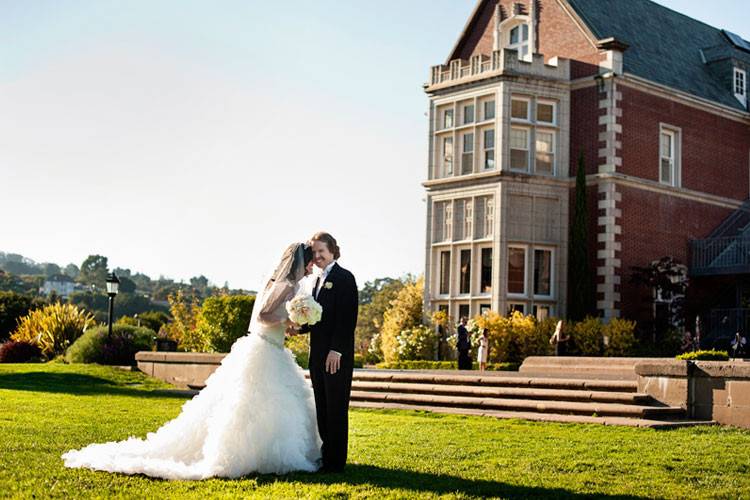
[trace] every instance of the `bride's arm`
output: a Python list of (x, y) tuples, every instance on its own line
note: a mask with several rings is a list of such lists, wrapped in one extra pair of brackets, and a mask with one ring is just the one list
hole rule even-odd
[(285, 281), (283, 282), (277, 282), (273, 284), (265, 297), (257, 318), (258, 322), (267, 327), (274, 326), (286, 321), (289, 315), (286, 310), (285, 303), (293, 297), (295, 293), (295, 287), (290, 283)]

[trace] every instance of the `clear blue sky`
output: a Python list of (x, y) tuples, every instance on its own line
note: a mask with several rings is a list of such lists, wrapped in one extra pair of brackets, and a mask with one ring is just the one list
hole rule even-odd
[[(420, 184), (426, 175), (427, 101), (421, 87), (431, 66), (444, 60), (474, 5), (474, 0), (288, 1), (78, 1), (0, 0), (0, 249), (44, 261), (79, 264), (90, 252), (109, 256), (111, 265), (182, 280), (201, 273), (216, 283), (255, 289), (288, 241), (303, 240), (320, 228), (334, 233), (342, 247), (342, 264), (355, 272), (360, 282), (378, 277), (422, 272), (424, 257), (424, 195)], [(663, 5), (748, 38), (746, 3), (735, 0), (689, 1), (662, 1)]]

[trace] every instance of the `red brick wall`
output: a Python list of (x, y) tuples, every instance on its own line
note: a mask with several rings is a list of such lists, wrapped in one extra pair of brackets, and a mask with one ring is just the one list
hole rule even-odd
[[(547, 59), (556, 56), (572, 59), (571, 68), (572, 78), (595, 74), (598, 70), (598, 63), (604, 58), (581, 30), (555, 0), (536, 0), (539, 6), (538, 51)], [(494, 43), (495, 11), (498, 0), (486, 0), (480, 9), (474, 23), (466, 37), (457, 48), (454, 58), (469, 59), (472, 55), (481, 54), (488, 55), (492, 52)], [(512, 15), (514, 2), (519, 4), (519, 0), (500, 0), (499, 3), (506, 17)], [(526, 7), (526, 12), (530, 14), (531, 0), (521, 1)]]
[(664, 256), (670, 256), (688, 265), (688, 239), (705, 237), (730, 214), (732, 210), (637, 188), (618, 185), (617, 189), (622, 195), (622, 200), (618, 207), (622, 209), (622, 216), (618, 221), (623, 231), (619, 238), (622, 248), (619, 257), (621, 261), (620, 275), (621, 317), (638, 319), (650, 310), (644, 299), (645, 290), (636, 287), (630, 283), (633, 266), (645, 266)]
[(598, 117), (605, 112), (599, 109), (600, 95), (595, 85), (571, 91), (570, 104), (570, 147), (569, 151), (570, 165), (569, 173), (572, 178), (576, 175), (580, 152), (583, 152), (585, 165), (587, 174), (597, 173), (600, 161), (598, 157), (598, 150), (604, 147), (605, 143), (599, 141), (599, 132), (603, 130), (598, 123)]
[(655, 181), (659, 180), (659, 132), (660, 122), (680, 128), (682, 133), (682, 187), (742, 201), (748, 197), (749, 175), (750, 131), (747, 125), (695, 108), (618, 84), (618, 90), (624, 95), (621, 104), (623, 114), (620, 121), (623, 127), (621, 156), (623, 160), (622, 173)]

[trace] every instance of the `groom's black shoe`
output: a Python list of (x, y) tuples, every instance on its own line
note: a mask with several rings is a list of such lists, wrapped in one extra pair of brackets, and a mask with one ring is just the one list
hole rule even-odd
[(324, 474), (328, 474), (343, 473), (344, 471), (344, 467), (336, 467), (324, 466), (318, 471)]

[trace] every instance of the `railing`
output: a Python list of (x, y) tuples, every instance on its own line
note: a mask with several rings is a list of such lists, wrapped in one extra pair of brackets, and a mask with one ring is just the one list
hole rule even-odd
[(726, 309), (712, 309), (709, 314), (705, 327), (705, 331), (701, 334), (701, 348), (708, 349), (715, 348), (721, 350), (725, 350), (729, 349), (731, 341), (734, 339), (735, 333), (739, 331), (745, 338), (750, 332), (750, 309), (744, 308), (730, 308)]
[(721, 237), (690, 241), (691, 255), (690, 273), (695, 276), (719, 275), (727, 274), (750, 273), (750, 238), (744, 237)]

